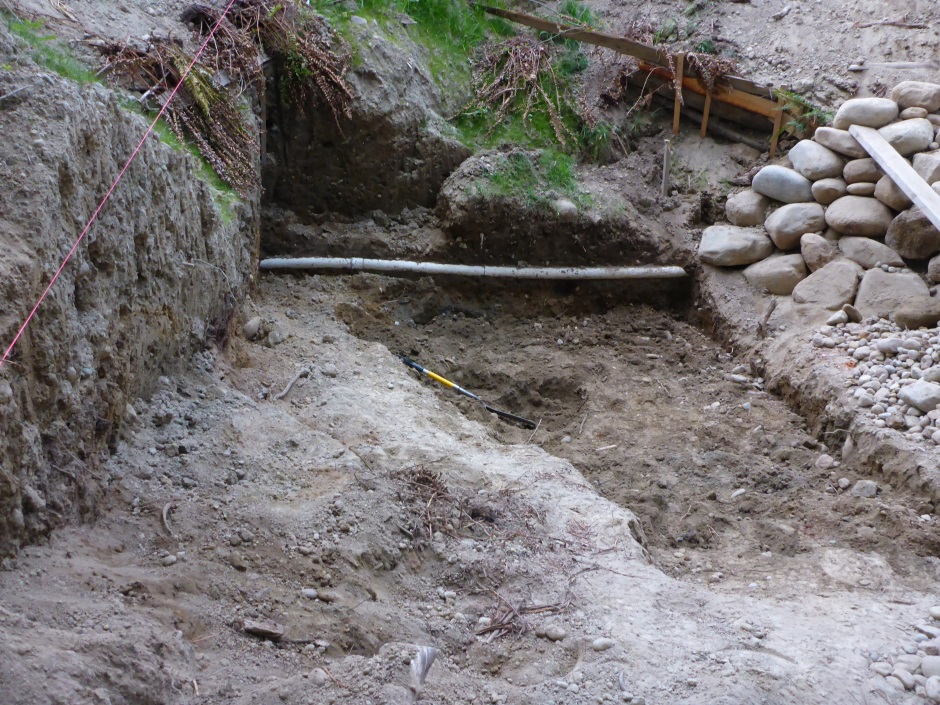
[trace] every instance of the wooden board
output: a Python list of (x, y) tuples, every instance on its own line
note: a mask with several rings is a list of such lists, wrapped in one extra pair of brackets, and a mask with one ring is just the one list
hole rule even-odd
[[(627, 38), (575, 27), (562, 23), (549, 21), (524, 13), (483, 6), (481, 7), (490, 14), (542, 31), (606, 48), (637, 58), (643, 61), (664, 66), (669, 66), (668, 52), (664, 50), (627, 39)], [(774, 88), (769, 84), (761, 84), (735, 76), (724, 76), (720, 81), (732, 89), (761, 97), (772, 98)]]
[(940, 197), (899, 153), (890, 145), (878, 131), (872, 128), (853, 125), (849, 127), (850, 134), (860, 143), (882, 169), (925, 215), (936, 228), (940, 229)]
[[(713, 99), (722, 102), (753, 112), (773, 120), (779, 109), (778, 103), (768, 99), (722, 86), (716, 85), (713, 95)], [(704, 82), (697, 77), (682, 75), (682, 87), (704, 96), (709, 94)], [(640, 69), (666, 81), (672, 81), (674, 76), (671, 70), (646, 63), (640, 63)]]

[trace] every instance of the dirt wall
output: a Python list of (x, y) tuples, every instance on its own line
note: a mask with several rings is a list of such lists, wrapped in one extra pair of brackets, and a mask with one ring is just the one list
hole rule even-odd
[[(194, 175), (194, 158), (151, 137), (56, 284), (0, 374), (0, 556), (12, 554), (24, 541), (34, 541), (68, 520), (92, 514), (108, 480), (99, 468), (109, 448), (115, 448), (125, 423), (134, 419), (133, 400), (150, 392), (160, 376), (195, 351), (225, 336), (237, 301), (243, 297), (257, 248), (256, 206), (238, 202), (222, 211), (207, 184)], [(5, 349), (147, 127), (144, 118), (123, 108), (117, 96), (101, 85), (85, 85), (37, 71), (11, 37), (0, 30), (0, 58), (13, 67), (0, 91), (15, 83), (31, 88), (0, 104), (0, 181), (0, 339)]]
[(376, 26), (359, 26), (361, 37), (356, 49), (357, 61), (345, 78), (355, 98), (352, 118), (335, 121), (329, 111), (310, 106), (285, 105), (279, 94), (280, 78), (274, 66), (268, 82), (267, 149), (264, 171), (266, 200), (305, 216), (328, 211), (351, 215), (377, 210), (392, 213), (417, 206), (432, 207), (444, 180), (471, 152), (454, 138), (441, 114), (445, 109), (441, 91), (420, 59), (422, 51), (403, 35), (395, 38), (406, 50), (377, 34)]

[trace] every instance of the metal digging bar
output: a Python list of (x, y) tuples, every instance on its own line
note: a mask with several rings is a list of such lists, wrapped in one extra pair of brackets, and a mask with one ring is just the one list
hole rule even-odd
[(518, 423), (528, 428), (536, 428), (537, 424), (529, 419), (501, 410), (495, 408), (489, 405), (478, 396), (466, 390), (452, 382), (423, 367), (415, 362), (404, 356), (399, 354), (398, 357), (404, 364), (418, 372), (427, 376), (433, 380), (458, 393), (481, 403), (486, 410), (504, 419)]

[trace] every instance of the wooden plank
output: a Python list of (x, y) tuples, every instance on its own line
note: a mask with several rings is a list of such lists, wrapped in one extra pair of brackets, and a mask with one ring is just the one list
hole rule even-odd
[(779, 138), (782, 129), (783, 119), (785, 112), (784, 103), (781, 101), (778, 106), (778, 108), (773, 121), (773, 130), (769, 152), (769, 158), (773, 159), (775, 157)]
[(872, 128), (853, 125), (849, 127), (850, 134), (859, 142), (882, 169), (925, 215), (936, 228), (940, 229), (940, 197), (900, 154), (886, 141), (878, 131)]
[(701, 124), (700, 135), (703, 139), (706, 135), (707, 127), (710, 113), (712, 96), (710, 92), (706, 94), (706, 95)]
[(673, 119), (673, 134), (678, 134), (679, 130), (681, 111), (683, 101), (682, 96), (682, 84), (685, 56), (681, 52), (675, 56), (677, 84), (675, 88), (674, 114)]
[[(488, 13), (542, 31), (610, 49), (652, 63), (665, 67), (669, 64), (667, 51), (618, 36), (579, 28), (562, 23), (549, 21), (524, 13), (485, 6), (480, 6)], [(736, 76), (723, 76), (720, 81), (733, 89), (757, 96), (766, 97), (772, 95), (772, 86), (768, 84), (761, 84)]]
[[(775, 117), (779, 108), (779, 104), (771, 100), (716, 84), (713, 99), (736, 106), (771, 119)], [(709, 94), (704, 82), (698, 78), (685, 75), (682, 80), (683, 87), (704, 96)], [(640, 63), (640, 69), (665, 80), (673, 81), (673, 72), (668, 69), (652, 65), (648, 63)]]

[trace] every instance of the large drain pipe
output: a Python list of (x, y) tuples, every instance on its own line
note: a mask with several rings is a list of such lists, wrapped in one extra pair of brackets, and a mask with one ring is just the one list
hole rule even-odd
[(266, 270), (328, 269), (435, 275), (448, 275), (546, 280), (654, 279), (687, 277), (687, 272), (680, 266), (619, 266), (597, 267), (528, 267), (482, 266), (357, 258), (323, 258), (311, 257), (307, 258), (272, 258), (261, 260), (259, 268)]

